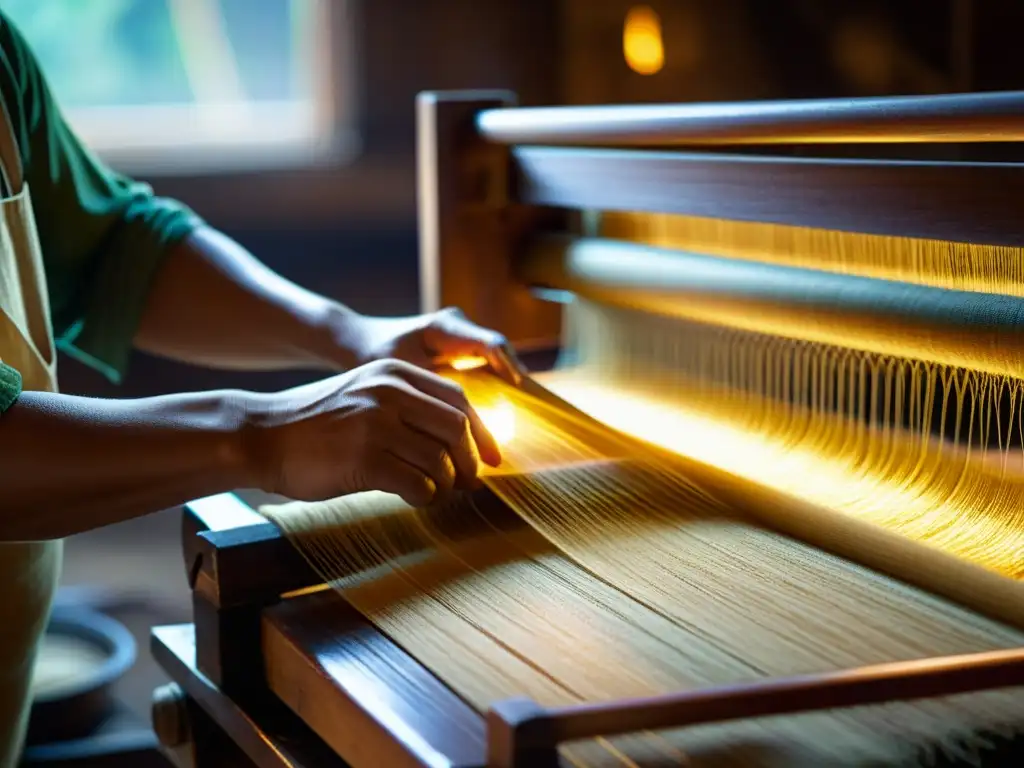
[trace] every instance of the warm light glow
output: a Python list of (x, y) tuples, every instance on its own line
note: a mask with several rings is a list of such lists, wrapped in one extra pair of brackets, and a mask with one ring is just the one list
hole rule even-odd
[(453, 369), (457, 371), (466, 371), (482, 367), (487, 365), (487, 360), (482, 357), (471, 356), (454, 359), (450, 364)]
[[(989, 466), (974, 453), (935, 446), (926, 451), (911, 434), (864, 433), (859, 435), (855, 452), (836, 448), (836, 433), (849, 425), (830, 416), (801, 415), (786, 409), (770, 409), (768, 403), (740, 402), (727, 396), (702, 399), (695, 389), (688, 398), (682, 390), (662, 388), (655, 382), (629, 384), (605, 381), (599, 371), (580, 369), (533, 376), (539, 384), (607, 427), (823, 509), (848, 515), (1014, 578), (1024, 577), (1020, 554), (1024, 536), (1001, 516), (983, 513), (992, 499), (984, 476), (1003, 471)], [(583, 422), (576, 424), (563, 411), (490, 375), (453, 373), (502, 450), (502, 466), (482, 470), (486, 476), (525, 475), (540, 471), (620, 458), (625, 446), (602, 438)], [(1024, 482), (1002, 477), (1004, 496), (1024, 487)], [(742, 415), (745, 408), (758, 415), (758, 424), (752, 427)], [(942, 523), (955, 519), (955, 527)]]
[(633, 71), (643, 75), (653, 75), (660, 71), (664, 64), (664, 50), (660, 18), (649, 6), (634, 6), (626, 15), (623, 34), (623, 49), (626, 62)]
[(487, 407), (478, 408), (478, 413), (485, 426), (500, 446), (505, 446), (515, 437), (516, 429), (516, 413), (511, 403), (505, 400), (501, 400)]
[[(930, 487), (908, 483), (905, 476), (886, 478), (870, 472), (852, 471), (848, 457), (823, 455), (818, 447), (793, 443), (730, 423), (728, 419), (702, 408), (669, 401), (571, 376), (557, 376), (543, 380), (550, 390), (608, 426), (679, 454), (828, 509), (871, 521), (889, 518), (892, 510), (900, 510), (907, 524), (899, 526), (901, 533), (919, 541), (927, 541), (942, 548), (940, 537), (936, 537), (930, 527), (932, 519), (950, 508), (948, 486)], [(1022, 534), (1001, 544), (1007, 533), (998, 518), (959, 515), (956, 530), (972, 532), (965, 539), (979, 543), (969, 556), (949, 550), (998, 572), (1020, 578)], [(953, 463), (951, 470), (962, 476), (978, 469), (964, 469), (962, 464)]]

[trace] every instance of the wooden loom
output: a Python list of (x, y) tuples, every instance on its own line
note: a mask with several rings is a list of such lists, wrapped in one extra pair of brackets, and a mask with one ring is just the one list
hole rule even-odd
[[(587, 230), (585, 211), (644, 211), (994, 245), (1024, 246), (1024, 164), (857, 159), (808, 159), (729, 146), (815, 145), (819, 155), (830, 145), (927, 143), (935, 146), (1024, 140), (1024, 93), (734, 105), (516, 109), (509, 93), (422, 94), (418, 104), (422, 309), (458, 306), (474, 321), (503, 331), (522, 353), (540, 359), (558, 346), (561, 323), (557, 293), (584, 283), (609, 291), (669, 291), (699, 303), (758, 302), (757, 285), (738, 272), (725, 279), (690, 279), (686, 270), (648, 275), (616, 271), (614, 259), (589, 258), (628, 246), (568, 234)], [(277, 530), (236, 494), (195, 501), (184, 510), (183, 548), (194, 604), (194, 625), (154, 628), (153, 653), (180, 688), (157, 697), (153, 718), (162, 741), (198, 765), (323, 766), (475, 766), (495, 768), (557, 765), (559, 743), (596, 736), (1024, 685), (1024, 649), (902, 663), (655, 698), (545, 710), (526, 700), (507, 701), (482, 716), (330, 590), (316, 588), (321, 580)], [(993, 614), (1020, 612), (1020, 588), (992, 575), (982, 605)], [(921, 317), (891, 308), (861, 330), (911, 335)], [(879, 535), (875, 568), (886, 570), (888, 540)], [(963, 565), (949, 562), (948, 591), (953, 593)], [(757, 310), (769, 316), (774, 303), (763, 299)], [(478, 503), (502, 506), (484, 490)], [(795, 285), (805, 299), (815, 287)]]

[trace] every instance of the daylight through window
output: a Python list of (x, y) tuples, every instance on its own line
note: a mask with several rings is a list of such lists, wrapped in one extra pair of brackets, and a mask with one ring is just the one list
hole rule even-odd
[(333, 52), (348, 41), (340, 39), (346, 3), (341, 0), (44, 0), (0, 0), (2, 7), (33, 46), (55, 94), (74, 129), (93, 149), (122, 165), (177, 168), (215, 167), (233, 164), (246, 167), (314, 161), (343, 148), (351, 120), (339, 98), (345, 91)]

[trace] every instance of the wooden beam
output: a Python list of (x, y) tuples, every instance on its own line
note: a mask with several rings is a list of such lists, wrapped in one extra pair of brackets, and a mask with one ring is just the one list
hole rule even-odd
[(184, 507), (182, 519), (183, 549), (188, 579), (192, 594), (196, 667), (219, 688), (232, 696), (247, 698), (265, 687), (259, 637), (260, 613), (265, 606), (275, 603), (283, 593), (319, 584), (322, 580), (278, 529), (234, 494), (223, 494), (191, 502)]
[(512, 150), (514, 195), (523, 204), (567, 208), (660, 213), (818, 228), (858, 233), (1024, 247), (1024, 164), (916, 162), (912, 161), (832, 160), (707, 153), (541, 147), (519, 147)]
[(250, 697), (244, 705), (223, 694), (196, 666), (194, 628), (188, 624), (153, 628), (151, 636), (151, 651), (154, 658), (168, 676), (180, 686), (192, 702), (196, 703), (259, 768), (350, 768), (325, 745), (308, 727), (277, 699), (268, 694)]
[(1024, 649), (1005, 650), (877, 665), (828, 673), (771, 679), (646, 698), (545, 709), (528, 700), (517, 699), (497, 704), (488, 715), (490, 768), (525, 768), (537, 765), (546, 753), (550, 761), (559, 743), (645, 731), (655, 731), (729, 721), (939, 697), (1024, 685)]
[(327, 591), (286, 600), (263, 613), (263, 647), (268, 683), (272, 691), (354, 768), (421, 768), (439, 766), (451, 768), (485, 768), (485, 722), (479, 714), (332, 591)]
[(456, 306), (473, 322), (498, 331), (521, 350), (556, 346), (561, 327), (559, 307), (536, 299), (525, 287), (513, 282), (510, 257), (523, 233), (532, 230), (545, 213), (511, 203), (508, 194), (508, 149), (478, 140), (473, 120), (480, 110), (514, 104), (515, 95), (505, 92), (469, 92), (421, 93), (417, 100), (417, 141), (421, 308), (425, 313)]
[(1024, 138), (1024, 91), (891, 97), (729, 102), (686, 104), (616, 105), (486, 109), (476, 117), (480, 136), (495, 143), (576, 146), (665, 146), (801, 144), (1021, 142)]

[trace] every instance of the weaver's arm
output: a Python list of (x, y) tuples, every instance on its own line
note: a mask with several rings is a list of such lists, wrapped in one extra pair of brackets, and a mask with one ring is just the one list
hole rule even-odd
[(210, 227), (202, 226), (179, 244), (166, 256), (151, 290), (134, 340), (136, 348), (171, 359), (218, 368), (268, 370), (292, 368), (323, 369), (347, 369), (355, 362), (354, 343), (344, 336), (356, 315), (335, 302), (301, 288), (268, 269), (239, 244)]
[(456, 311), (399, 318), (377, 318), (361, 315), (332, 300), (303, 289), (270, 270), (234, 240), (204, 225), (171, 250), (158, 272), (135, 337), (137, 348), (177, 360), (214, 367), (261, 370), (291, 368), (346, 370), (372, 360), (393, 357), (426, 367), (461, 356), (474, 355), (486, 358), (498, 373), (515, 382), (520, 372), (501, 335), (468, 322)]
[[(472, 325), (453, 312), (393, 319), (366, 319), (275, 276), (235, 243), (205, 226), (190, 210), (107, 168), (79, 142), (62, 117), (28, 44), (0, 12), (0, 89), (16, 135), (42, 244), (53, 327), (61, 348), (118, 381), (125, 371), (133, 342), (152, 352), (207, 365), (256, 368), (289, 367), (345, 368), (364, 362), (349, 373), (272, 395), (216, 392), (127, 401), (112, 401), (22, 390), (20, 373), (0, 359), (0, 541), (55, 538), (165, 508), (198, 496), (241, 487), (256, 487), (297, 498), (321, 499), (375, 488), (397, 494), (413, 505), (427, 504), (439, 491), (476, 479), (479, 459), (496, 464), (501, 454), (458, 388), (418, 367), (452, 356), (477, 353), (498, 360), (502, 337)], [(396, 356), (409, 362), (368, 362)]]
[(0, 541), (44, 540), (62, 537), (186, 502), (191, 499), (252, 485), (254, 478), (240, 439), (243, 407), (234, 393), (218, 392), (137, 400), (107, 400), (25, 391), (0, 416)]
[(423, 506), (455, 487), (475, 484), (481, 459), (495, 466), (501, 459), (499, 449), (457, 386), (408, 362), (380, 361), (317, 382), (276, 393), (212, 392), (132, 400), (105, 400), (39, 392), (20, 392), (17, 371), (0, 366), (0, 542), (58, 538), (180, 504), (190, 499), (246, 486), (299, 499), (320, 500), (371, 489), (394, 493), (414, 506)]

